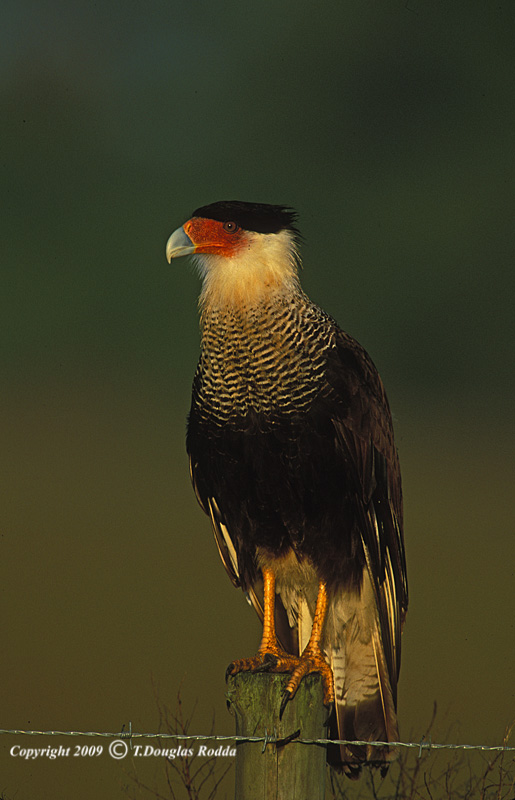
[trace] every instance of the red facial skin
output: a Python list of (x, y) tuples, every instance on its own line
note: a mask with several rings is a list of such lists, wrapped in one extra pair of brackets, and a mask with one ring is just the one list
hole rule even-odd
[(234, 223), (222, 222), (206, 218), (194, 217), (184, 224), (183, 228), (195, 246), (195, 252), (222, 255), (230, 258), (239, 250), (245, 238), (244, 232)]

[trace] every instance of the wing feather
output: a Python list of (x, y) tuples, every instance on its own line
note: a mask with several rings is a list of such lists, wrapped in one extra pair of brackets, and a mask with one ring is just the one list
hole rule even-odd
[(212, 496), (206, 495), (200, 490), (200, 485), (197, 466), (190, 455), (190, 475), (197, 499), (205, 513), (210, 517), (212, 524), (212, 528), (215, 540), (220, 557), (228, 575), (235, 587), (241, 586), (238, 567), (238, 558), (235, 543), (232, 538), (224, 521), (216, 499)]
[[(390, 741), (398, 739), (396, 712), (397, 684), (400, 666), (400, 639), (408, 602), (407, 578), (402, 525), (402, 494), (399, 462), (394, 443), (391, 414), (382, 382), (368, 354), (357, 342), (345, 333), (338, 331), (335, 352), (328, 372), (329, 382), (338, 400), (333, 420), (338, 441), (354, 482), (358, 520), (366, 571), (374, 598), (375, 612), (361, 620), (370, 629), (361, 633), (371, 644), (375, 665), (377, 697), (368, 709), (358, 700), (352, 717), (343, 697), (337, 708), (339, 734), (341, 738), (354, 738), (347, 735), (357, 731), (370, 714), (381, 714), (383, 722), (378, 717), (376, 730)], [(370, 677), (369, 657), (364, 650), (361, 668), (352, 657), (345, 667), (344, 688), (350, 679), (365, 689)], [(337, 669), (339, 660), (348, 658), (350, 644), (349, 635), (345, 630), (343, 644), (334, 647), (333, 660)], [(389, 753), (367, 753), (367, 759), (388, 758)], [(356, 753), (358, 760), (364, 756)]]

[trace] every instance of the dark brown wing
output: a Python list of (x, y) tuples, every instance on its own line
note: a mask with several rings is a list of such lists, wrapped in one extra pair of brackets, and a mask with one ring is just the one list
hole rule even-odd
[[(197, 499), (204, 512), (210, 517), (215, 540), (220, 557), (228, 575), (235, 587), (241, 587), (238, 560), (238, 540), (231, 532), (226, 524), (216, 498), (208, 493), (199, 472), (197, 463), (190, 454), (190, 475)], [(275, 606), (276, 628), (277, 637), (282, 647), (289, 653), (299, 654), (298, 633), (297, 629), (292, 629), (288, 622), (288, 617), (280, 598), (277, 596)], [(264, 616), (263, 607), (263, 580), (259, 574), (252, 584), (248, 584), (245, 589), (245, 593), (247, 600), (257, 613), (262, 622)]]
[(367, 567), (375, 590), (382, 640), (394, 701), (400, 664), (400, 638), (408, 602), (407, 578), (403, 534), (402, 488), (398, 456), (394, 442), (391, 413), (383, 384), (373, 363), (363, 347), (351, 337), (338, 329), (335, 348), (328, 364), (328, 382), (336, 397), (334, 422), (340, 445), (347, 461), (354, 465), (355, 489), (361, 500), (361, 534)]

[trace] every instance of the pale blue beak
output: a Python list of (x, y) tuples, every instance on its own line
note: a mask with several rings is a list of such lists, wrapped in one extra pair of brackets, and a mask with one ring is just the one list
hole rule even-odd
[(166, 256), (169, 264), (173, 258), (191, 254), (195, 252), (195, 246), (193, 242), (181, 226), (181, 227), (174, 231), (168, 240), (166, 246)]

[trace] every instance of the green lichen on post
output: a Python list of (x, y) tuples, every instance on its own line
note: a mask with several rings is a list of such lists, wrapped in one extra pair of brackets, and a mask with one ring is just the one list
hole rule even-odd
[[(327, 712), (323, 704), (322, 680), (318, 674), (310, 675), (303, 679), (294, 698), (287, 704), (281, 720), (279, 714), (283, 692), (290, 676), (285, 675), (245, 672), (229, 678), (227, 697), (229, 707), (236, 719), (236, 736), (276, 736), (279, 740), (286, 739), (300, 730), (299, 738), (312, 739), (325, 738), (327, 732), (324, 726)], [(303, 744), (294, 739), (281, 746), (269, 742), (263, 752), (263, 742), (238, 742), (236, 746), (236, 786), (235, 797), (239, 800), (323, 800), (325, 787), (326, 751), (324, 746)]]

